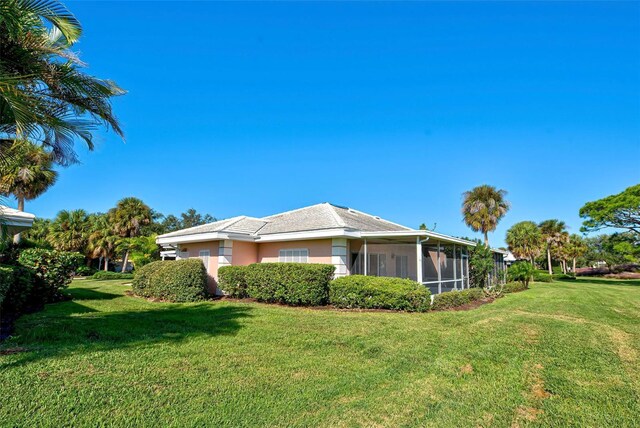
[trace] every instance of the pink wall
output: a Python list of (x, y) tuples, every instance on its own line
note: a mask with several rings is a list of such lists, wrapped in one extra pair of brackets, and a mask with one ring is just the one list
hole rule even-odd
[(208, 242), (201, 242), (195, 243), (183, 244), (179, 247), (183, 251), (188, 250), (188, 258), (198, 258), (200, 250), (209, 250), (210, 254), (208, 267), (208, 288), (211, 293), (215, 293), (215, 289), (217, 285), (218, 259), (219, 249), (219, 241), (210, 241)]
[(247, 265), (258, 262), (258, 244), (251, 242), (237, 241), (233, 241), (232, 252), (232, 265)]
[(258, 244), (258, 261), (262, 263), (269, 262), (279, 262), (279, 251), (282, 249), (308, 249), (309, 253), (309, 263), (321, 263), (332, 264), (332, 239), (320, 239), (318, 240), (291, 241), (285, 242), (276, 242), (262, 243)]

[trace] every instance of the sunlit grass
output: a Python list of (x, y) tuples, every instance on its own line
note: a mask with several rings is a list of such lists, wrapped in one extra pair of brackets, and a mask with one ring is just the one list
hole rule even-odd
[(75, 300), (48, 306), (44, 311), (21, 318), (14, 337), (0, 346), (0, 350), (22, 348), (26, 351), (0, 357), (0, 426), (118, 425), (123, 426), (441, 426), (634, 426), (640, 413), (640, 281), (583, 280), (534, 285), (530, 291), (513, 294), (472, 311), (417, 314), (331, 311), (218, 301), (195, 304), (154, 303), (124, 295), (123, 281), (76, 281), (69, 289)]

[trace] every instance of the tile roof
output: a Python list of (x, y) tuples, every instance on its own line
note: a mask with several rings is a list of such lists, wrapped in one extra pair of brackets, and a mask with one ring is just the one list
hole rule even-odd
[(230, 232), (257, 236), (281, 233), (310, 231), (330, 229), (340, 229), (371, 232), (378, 231), (410, 231), (411, 229), (362, 212), (328, 203), (319, 204), (261, 218), (257, 218), (242, 216), (232, 218), (169, 233), (161, 236), (168, 237), (188, 235), (211, 232)]

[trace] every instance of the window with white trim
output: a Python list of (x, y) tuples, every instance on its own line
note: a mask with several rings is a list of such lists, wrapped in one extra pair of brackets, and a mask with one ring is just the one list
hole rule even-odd
[(308, 249), (281, 249), (279, 252), (279, 262), (287, 262), (308, 263)]

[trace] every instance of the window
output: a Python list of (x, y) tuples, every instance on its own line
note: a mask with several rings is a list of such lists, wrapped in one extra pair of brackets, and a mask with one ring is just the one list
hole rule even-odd
[(308, 259), (308, 249), (281, 249), (279, 252), (279, 262), (290, 262), (303, 263), (307, 263)]
[(209, 266), (210, 250), (203, 250), (199, 251), (199, 257), (203, 262), (204, 265), (207, 272), (208, 274), (209, 270)]
[(409, 278), (408, 269), (409, 264), (408, 261), (408, 256), (406, 255), (396, 255), (395, 260), (396, 258), (396, 269), (395, 276), (401, 278)]
[(368, 263), (367, 267), (368, 275), (379, 276), (387, 276), (386, 267), (386, 254), (374, 254), (368, 254)]

